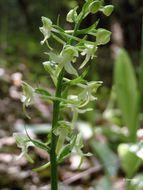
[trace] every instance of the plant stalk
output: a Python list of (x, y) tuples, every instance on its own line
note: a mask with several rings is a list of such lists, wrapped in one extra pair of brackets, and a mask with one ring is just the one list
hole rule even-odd
[[(60, 101), (56, 100), (54, 101), (53, 110), (53, 115), (52, 126), (51, 143), (50, 159), (51, 165), (51, 190), (58, 190), (58, 168), (56, 151), (56, 147), (58, 138), (54, 133), (54, 131), (57, 126), (59, 119), (60, 105)], [(57, 98), (61, 98), (62, 88), (63, 84), (64, 72), (65, 72), (64, 68), (63, 68), (58, 78), (58, 81), (56, 91), (55, 97)], [(76, 36), (76, 33), (79, 27), (81, 20), (77, 23), (76, 23), (73, 34), (72, 36)], [(73, 39), (72, 38), (69, 40), (69, 44), (72, 44)]]
[[(54, 131), (57, 126), (59, 118), (60, 104), (60, 102), (56, 100), (55, 99), (53, 106), (53, 116), (52, 125), (51, 142), (51, 150), (50, 154), (51, 170), (51, 190), (58, 190), (58, 174), (57, 161), (56, 157), (57, 159), (56, 153), (57, 137), (54, 133)], [(63, 80), (64, 74), (64, 69), (63, 69), (60, 74), (58, 78), (58, 80), (56, 92), (55, 96), (59, 98), (61, 97), (62, 87)]]

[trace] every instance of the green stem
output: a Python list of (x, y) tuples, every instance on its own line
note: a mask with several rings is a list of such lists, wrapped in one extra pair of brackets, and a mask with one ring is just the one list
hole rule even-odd
[[(57, 141), (57, 137), (54, 133), (53, 130), (54, 132), (54, 130), (57, 126), (59, 118), (60, 104), (60, 102), (56, 100), (54, 101), (53, 110), (53, 117), (52, 126), (51, 143), (51, 150), (50, 154), (51, 170), (51, 190), (58, 190), (58, 179), (57, 164), (56, 147)], [(58, 78), (58, 80), (56, 92), (55, 96), (59, 98), (61, 97), (62, 87), (63, 80), (64, 74), (64, 70), (62, 70)]]
[[(51, 150), (50, 155), (51, 171), (51, 190), (58, 190), (58, 174), (57, 167), (58, 165), (57, 160), (56, 149), (58, 137), (54, 134), (54, 130), (57, 126), (59, 119), (60, 106), (60, 102), (57, 100), (54, 101), (53, 110), (53, 116), (52, 125), (51, 142)], [(55, 97), (57, 98), (61, 98), (62, 89), (63, 85), (64, 71), (64, 67), (60, 74), (58, 78), (58, 80), (56, 92)], [(76, 33), (79, 27), (81, 20), (75, 26), (75, 28), (72, 37), (76, 36)], [(68, 44), (72, 44), (73, 39), (71, 37), (70, 39), (70, 43)]]

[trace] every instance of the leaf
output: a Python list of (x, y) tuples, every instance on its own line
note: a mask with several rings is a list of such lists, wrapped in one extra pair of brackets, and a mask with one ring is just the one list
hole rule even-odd
[(99, 30), (98, 28), (96, 35), (96, 39), (97, 45), (102, 45), (107, 44), (110, 40), (111, 32), (105, 29), (101, 28)]
[(108, 144), (97, 142), (94, 140), (92, 140), (91, 143), (90, 143), (93, 150), (93, 153), (99, 156), (100, 159), (102, 163), (105, 168), (106, 172), (111, 176), (115, 176), (117, 174), (118, 168), (119, 168), (117, 155), (109, 148)]
[(114, 71), (114, 76), (115, 90), (117, 97), (118, 104), (120, 109), (121, 109), (122, 115), (124, 121), (126, 126), (128, 127), (130, 135), (130, 141), (135, 140), (136, 136), (137, 125), (138, 117), (137, 105), (138, 97), (137, 81), (133, 67), (130, 59), (127, 53), (124, 49), (121, 49), (116, 59), (116, 61)]
[(142, 162), (142, 159), (137, 156), (137, 152), (135, 152), (131, 151), (131, 149), (133, 145), (129, 144), (120, 144), (118, 147), (118, 153), (121, 161), (121, 165), (127, 176), (129, 178), (133, 177), (133, 176), (140, 166)]

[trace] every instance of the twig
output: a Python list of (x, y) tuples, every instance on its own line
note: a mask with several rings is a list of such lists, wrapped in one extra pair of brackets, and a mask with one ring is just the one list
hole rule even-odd
[(62, 183), (67, 185), (72, 183), (80, 179), (93, 173), (96, 172), (100, 171), (102, 168), (102, 167), (99, 163), (98, 165), (91, 168), (89, 168), (89, 169), (77, 174), (78, 175), (74, 175), (74, 176), (67, 179), (63, 181), (64, 182)]

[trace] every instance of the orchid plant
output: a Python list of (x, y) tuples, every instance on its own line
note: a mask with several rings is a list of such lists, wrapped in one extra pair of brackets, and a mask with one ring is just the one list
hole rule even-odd
[[(23, 150), (22, 155), (25, 155), (29, 161), (33, 162), (32, 158), (28, 154), (28, 146), (36, 146), (48, 152), (50, 156), (49, 162), (34, 170), (39, 171), (50, 166), (51, 170), (51, 190), (58, 190), (58, 177), (57, 166), (72, 154), (79, 154), (81, 158), (81, 164), (84, 156), (90, 156), (89, 152), (85, 155), (82, 151), (83, 145), (82, 140), (82, 136), (76, 132), (75, 125), (78, 115), (93, 110), (88, 107), (89, 102), (96, 100), (95, 94), (98, 88), (103, 83), (100, 81), (92, 81), (88, 82), (85, 78), (88, 71), (88, 62), (95, 57), (98, 47), (107, 43), (110, 41), (111, 32), (102, 28), (98, 28), (99, 19), (89, 27), (82, 29), (81, 26), (81, 22), (90, 14), (94, 14), (100, 11), (105, 15), (108, 16), (113, 12), (113, 5), (104, 6), (104, 2), (101, 0), (86, 0), (80, 11), (78, 6), (68, 12), (66, 20), (74, 26), (74, 30), (66, 30), (59, 26), (59, 24), (55, 25), (49, 18), (42, 17), (43, 26), (39, 28), (44, 37), (40, 44), (46, 44), (48, 48), (48, 60), (43, 63), (43, 65), (46, 71), (51, 78), (55, 87), (55, 93), (53, 94), (46, 89), (40, 88), (34, 88), (24, 82), (22, 83), (23, 91), (23, 105), (25, 113), (29, 117), (25, 110), (25, 108), (32, 104), (36, 99), (37, 96), (44, 100), (53, 103), (53, 117), (51, 130), (48, 136), (47, 142), (43, 142), (31, 138), (27, 133), (25, 137), (19, 134), (14, 134), (18, 145)], [(51, 38), (55, 39), (55, 43), (59, 43), (62, 47), (59, 53), (55, 53), (55, 51), (49, 44), (49, 39)], [(84, 57), (84, 61), (80, 64), (78, 60), (78, 68), (75, 67), (75, 63), (79, 57)], [(72, 94), (70, 89), (74, 87), (78, 88), (78, 93)], [(68, 121), (65, 112), (70, 114), (72, 120)], [(93, 41), (89, 40), (88, 36), (92, 36)]]

